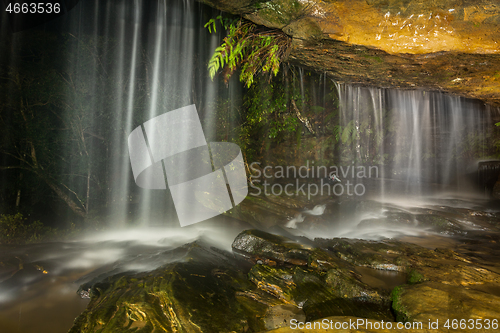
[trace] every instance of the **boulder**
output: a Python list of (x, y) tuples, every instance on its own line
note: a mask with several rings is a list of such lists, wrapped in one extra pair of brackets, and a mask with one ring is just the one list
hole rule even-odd
[[(217, 249), (200, 240), (163, 253), (170, 261), (150, 272), (122, 272), (113, 275), (105, 274), (82, 287), (91, 299), (87, 309), (77, 318), (70, 332), (153, 332), (157, 331), (196, 332), (246, 332), (272, 330), (276, 332), (303, 331), (291, 327), (298, 322), (315, 324), (314, 332), (321, 332), (322, 324), (333, 325), (350, 321), (364, 324), (351, 331), (368, 332), (382, 331), (382, 323), (392, 323), (397, 333), (395, 321), (424, 322), (439, 320), (441, 330), (446, 320), (493, 319), (500, 307), (499, 234), (468, 235), (454, 248), (429, 249), (418, 245), (394, 240), (370, 241), (347, 239), (316, 239), (307, 245), (289, 238), (257, 230), (245, 230), (237, 236), (232, 245), (233, 253)], [(385, 284), (391, 278), (388, 274), (375, 274), (383, 271), (404, 278)], [(432, 331), (426, 326), (412, 331)]]
[(130, 273), (111, 276), (93, 285), (90, 292), (91, 300), (87, 308), (75, 321), (70, 333), (100, 332), (154, 332), (159, 331), (174, 332), (241, 332), (249, 330), (258, 331), (271, 328), (264, 318), (269, 308), (286, 304), (258, 290), (246, 277), (241, 266), (231, 253), (216, 249), (200, 242), (195, 242), (176, 250), (185, 254), (180, 259), (150, 272)]
[[(392, 307), (395, 312), (398, 321), (408, 321), (428, 323), (430, 321), (434, 322), (438, 320), (442, 329), (448, 320), (451, 329), (454, 318), (460, 325), (460, 321), (464, 321), (468, 324), (470, 319), (475, 320), (480, 318), (484, 325), (486, 319), (493, 320), (498, 318), (498, 309), (500, 309), (500, 296), (478, 290), (462, 288), (434, 282), (427, 282), (417, 285), (397, 287), (392, 294), (393, 303)], [(474, 331), (477, 332), (488, 331), (476, 327)]]
[(274, 263), (286, 263), (296, 265), (307, 265), (310, 252), (307, 248), (300, 244), (284, 237), (275, 235), (258, 230), (248, 230), (239, 234), (232, 243), (232, 249), (236, 252), (257, 260), (269, 260)]
[(263, 197), (248, 195), (239, 205), (224, 214), (248, 223), (257, 228), (264, 229), (270, 228), (277, 225), (283, 225), (290, 219), (299, 214), (299, 207), (304, 206), (300, 202), (291, 198), (284, 199), (280, 197)]
[(351, 278), (345, 272), (332, 270), (326, 274), (318, 272), (313, 269), (299, 267), (287, 268), (280, 268), (263, 265), (254, 265), (248, 274), (250, 281), (254, 282), (258, 288), (289, 304), (294, 305), (304, 311), (307, 321), (334, 315), (352, 316), (357, 315), (362, 317), (383, 320), (392, 320), (392, 315), (387, 311), (388, 299), (381, 303), (382, 297), (378, 291)]

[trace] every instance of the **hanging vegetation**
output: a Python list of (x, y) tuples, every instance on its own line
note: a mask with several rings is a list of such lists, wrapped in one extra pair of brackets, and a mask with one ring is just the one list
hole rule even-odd
[(216, 48), (214, 53), (208, 64), (209, 75), (213, 79), (219, 70), (223, 70), (223, 76), (226, 83), (238, 68), (240, 69), (240, 81), (244, 83), (249, 88), (254, 81), (254, 76), (260, 73), (268, 73), (270, 78), (278, 73), (281, 62), (286, 59), (290, 51), (291, 38), (280, 30), (275, 29), (271, 30), (257, 25), (241, 18), (227, 18), (219, 15), (216, 19), (209, 20), (205, 25), (211, 33), (216, 32), (217, 26), (217, 21), (227, 31), (227, 35), (223, 40), (222, 44)]

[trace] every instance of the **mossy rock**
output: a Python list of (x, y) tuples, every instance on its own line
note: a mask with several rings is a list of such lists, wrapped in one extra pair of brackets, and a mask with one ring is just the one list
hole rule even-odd
[[(300, 308), (304, 311), (307, 320), (313, 320), (329, 316), (337, 315), (341, 316), (354, 315), (380, 320), (392, 320), (388, 305), (375, 302), (373, 297), (357, 297), (356, 293), (351, 293), (352, 298), (345, 294), (346, 290), (350, 288), (359, 291), (361, 296), (363, 287), (361, 283), (357, 284), (350, 279), (343, 284), (344, 288), (340, 288), (341, 283), (333, 284), (332, 279), (338, 282), (347, 277), (342, 273), (334, 277), (335, 273), (329, 275), (309, 268), (298, 267), (286, 268), (273, 267), (266, 265), (256, 265), (249, 271), (249, 278), (260, 289), (267, 292), (285, 302)], [(367, 286), (365, 292), (374, 296), (377, 293)], [(341, 292), (345, 295), (340, 296)]]
[[(257, 230), (247, 230), (240, 233), (233, 243), (233, 250), (248, 258), (211, 247), (199, 241), (163, 253), (171, 262), (151, 272), (136, 273), (130, 272), (102, 275), (81, 288), (90, 288), (91, 301), (86, 311), (77, 318), (70, 333), (83, 332), (246, 332), (267, 330), (281, 325), (295, 315), (309, 321), (331, 316), (352, 316), (377, 320), (394, 321), (390, 308), (399, 321), (441, 320), (445, 314), (452, 318), (470, 318), (490, 316), (496, 310), (498, 314), (500, 296), (496, 296), (500, 282), (500, 275), (473, 262), (486, 254), (497, 260), (498, 235), (487, 234), (477, 239), (469, 239), (461, 248), (432, 250), (413, 244), (390, 240), (381, 242), (346, 239), (317, 239), (307, 246), (284, 237)], [(405, 285), (393, 289), (392, 294), (369, 278), (368, 268), (395, 269), (408, 273)], [(247, 258), (264, 263), (250, 266)], [(355, 266), (369, 267), (361, 269)]]
[(280, 268), (257, 264), (253, 266), (248, 275), (249, 280), (253, 282), (258, 288), (285, 302), (285, 303), (297, 306), (297, 303), (295, 302), (293, 293), (296, 287), (296, 285), (293, 280), (294, 271), (290, 268)]
[(464, 230), (464, 227), (457, 222), (452, 219), (451, 218), (436, 214), (429, 214), (425, 215), (417, 215), (416, 218), (421, 226), (428, 227), (442, 234), (449, 235), (455, 235), (466, 234), (468, 230)]
[(425, 282), (414, 285), (408, 285), (396, 287), (392, 293), (392, 307), (395, 312), (397, 321), (412, 321), (425, 322), (439, 320), (440, 324), (444, 324), (449, 319), (466, 320), (480, 318), (485, 319), (489, 318), (490, 320), (498, 317), (498, 309), (500, 309), (500, 297), (487, 292), (442, 284), (434, 282)]
[(320, 248), (312, 249), (309, 257), (308, 266), (315, 269), (319, 271), (327, 272), (329, 270), (334, 268), (347, 267), (348, 265), (347, 263), (341, 260), (337, 257), (326, 251)]
[(413, 269), (409, 272), (408, 276), (407, 283), (411, 285), (411, 284), (415, 284), (420, 283), (425, 281), (426, 279), (421, 273), (414, 269)]
[(332, 293), (336, 295), (337, 297), (374, 303), (385, 304), (388, 302), (388, 297), (382, 292), (371, 287), (357, 279), (355, 274), (352, 270), (339, 268), (340, 269), (332, 269), (328, 271), (325, 280), (328, 286), (332, 287)]
[[(381, 241), (372, 241), (353, 239), (333, 238), (335, 239), (318, 239), (314, 241), (321, 247), (327, 249), (339, 258), (348, 262), (356, 266), (362, 266), (376, 269), (397, 271), (404, 272), (409, 272), (413, 267), (434, 265), (433, 259), (443, 258), (444, 255), (429, 249), (413, 244), (391, 240)], [(436, 262), (435, 265), (439, 266)]]
[(285, 304), (278, 301), (262, 302), (267, 297), (248, 281), (232, 254), (219, 250), (215, 250), (204, 244), (196, 242), (184, 246), (186, 254), (183, 259), (163, 266), (153, 271), (109, 277), (92, 287), (93, 295), (87, 309), (76, 319), (70, 333), (83, 332), (212, 332), (243, 332), (249, 330), (258, 331), (266, 328), (263, 318), (270, 305)]
[(356, 266), (363, 266), (377, 269), (401, 271), (405, 271), (406, 267), (396, 265), (393, 254), (400, 254), (402, 249), (398, 248), (396, 244), (392, 244), (380, 242), (365, 241), (346, 239), (316, 239), (315, 241), (322, 247), (326, 248), (332, 252), (338, 257)]
[(401, 322), (407, 322), (411, 320), (410, 316), (408, 315), (408, 311), (403, 303), (402, 298), (403, 295), (405, 291), (404, 286), (399, 286), (394, 288), (391, 294), (392, 308), (394, 312), (396, 317), (396, 321)]
[(302, 245), (287, 238), (275, 235), (259, 230), (247, 230), (240, 233), (235, 239), (232, 244), (233, 251), (237, 252), (256, 259), (268, 259), (280, 263), (286, 263), (296, 265), (307, 265), (309, 257), (310, 251)]
[(283, 199), (280, 200), (280, 197), (274, 197), (269, 200), (265, 197), (261, 197), (249, 195), (238, 205), (233, 209), (228, 211), (224, 214), (248, 223), (256, 228), (266, 229), (276, 225), (283, 224), (291, 217), (296, 216), (299, 212), (299, 208), (300, 204), (292, 199), (288, 200), (288, 204), (285, 204)]

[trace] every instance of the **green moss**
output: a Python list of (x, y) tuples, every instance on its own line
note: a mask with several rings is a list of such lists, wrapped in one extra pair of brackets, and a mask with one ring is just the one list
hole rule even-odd
[(124, 276), (123, 275), (115, 284), (115, 288), (123, 288), (129, 285), (129, 283), (128, 279)]
[(259, 16), (272, 23), (280, 25), (286, 25), (301, 15), (302, 5), (298, 0), (287, 1), (281, 0), (276, 1), (270, 1), (265, 4), (264, 8), (259, 11)]
[(290, 269), (273, 267), (266, 265), (254, 265), (248, 274), (248, 278), (262, 290), (270, 294), (279, 299), (283, 300), (288, 303), (293, 302), (295, 289), (295, 285), (292, 282), (293, 271)]
[(388, 299), (381, 296), (378, 291), (359, 281), (350, 274), (350, 269), (342, 269), (338, 268), (336, 269), (332, 269), (327, 272), (326, 283), (331, 286), (333, 294), (340, 298), (349, 299), (353, 299), (376, 303), (382, 303)]
[(404, 286), (397, 286), (392, 290), (391, 294), (392, 308), (396, 316), (396, 320), (399, 322), (406, 322), (410, 321), (410, 319), (407, 313), (406, 309), (402, 303), (402, 299), (401, 298), (404, 293)]
[(410, 264), (409, 260), (404, 256), (399, 256), (394, 259), (394, 264), (398, 266), (405, 267), (409, 266)]
[(432, 224), (438, 227), (445, 227), (447, 224), (447, 220), (445, 218), (441, 217), (437, 217), (431, 216), (430, 219)]
[(416, 284), (425, 281), (425, 277), (420, 273), (416, 270), (415, 271), (414, 269), (410, 271), (408, 277), (408, 284)]
[(373, 56), (365, 54), (362, 56), (364, 57), (373, 61), (374, 61), (378, 63), (383, 63), (384, 61), (381, 57), (377, 56)]
[[(147, 273), (139, 273), (128, 278), (115, 276), (107, 278), (106, 282), (92, 288), (100, 291), (92, 299), (86, 311), (79, 316), (70, 332), (74, 333), (107, 332), (169, 332), (173, 331), (182, 332), (200, 331), (207, 332), (227, 332), (234, 331), (241, 332), (248, 328), (253, 331), (262, 330), (262, 319), (264, 308), (252, 305), (253, 299), (246, 299), (243, 306), (235, 296), (242, 290), (251, 292), (256, 289), (246, 278), (244, 274), (224, 262), (228, 257), (196, 243), (177, 251), (187, 251), (183, 261), (169, 264)], [(135, 323), (141, 327), (131, 327)]]

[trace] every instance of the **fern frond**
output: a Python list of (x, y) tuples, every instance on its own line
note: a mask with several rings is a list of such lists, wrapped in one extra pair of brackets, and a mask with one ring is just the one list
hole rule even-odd
[(215, 32), (215, 21), (218, 19), (228, 32), (221, 46), (217, 47), (208, 65), (209, 73), (212, 80), (217, 72), (227, 66), (225, 73), (225, 82), (231, 76), (238, 67), (241, 67), (240, 81), (244, 82), (248, 86), (252, 85), (254, 75), (262, 72), (277, 75), (281, 62), (289, 49), (290, 41), (289, 37), (280, 32), (259, 29), (256, 25), (248, 21), (242, 20), (235, 20), (229, 21), (219, 16), (215, 20), (211, 19), (205, 26), (210, 29), (213, 24)]
[(335, 125), (333, 129), (333, 137), (334, 137), (336, 142), (339, 142), (342, 131), (342, 126), (340, 125)]
[(223, 67), (224, 65), (224, 58), (225, 58), (223, 53), (226, 49), (226, 48), (225, 44), (220, 45), (222, 46), (217, 47), (208, 64), (208, 66), (209, 74), (212, 80), (215, 76), (219, 69)]
[(348, 125), (344, 128), (341, 139), (342, 139), (342, 143), (347, 143), (351, 137), (353, 133), (354, 127), (354, 122), (352, 119), (352, 121), (348, 123)]

